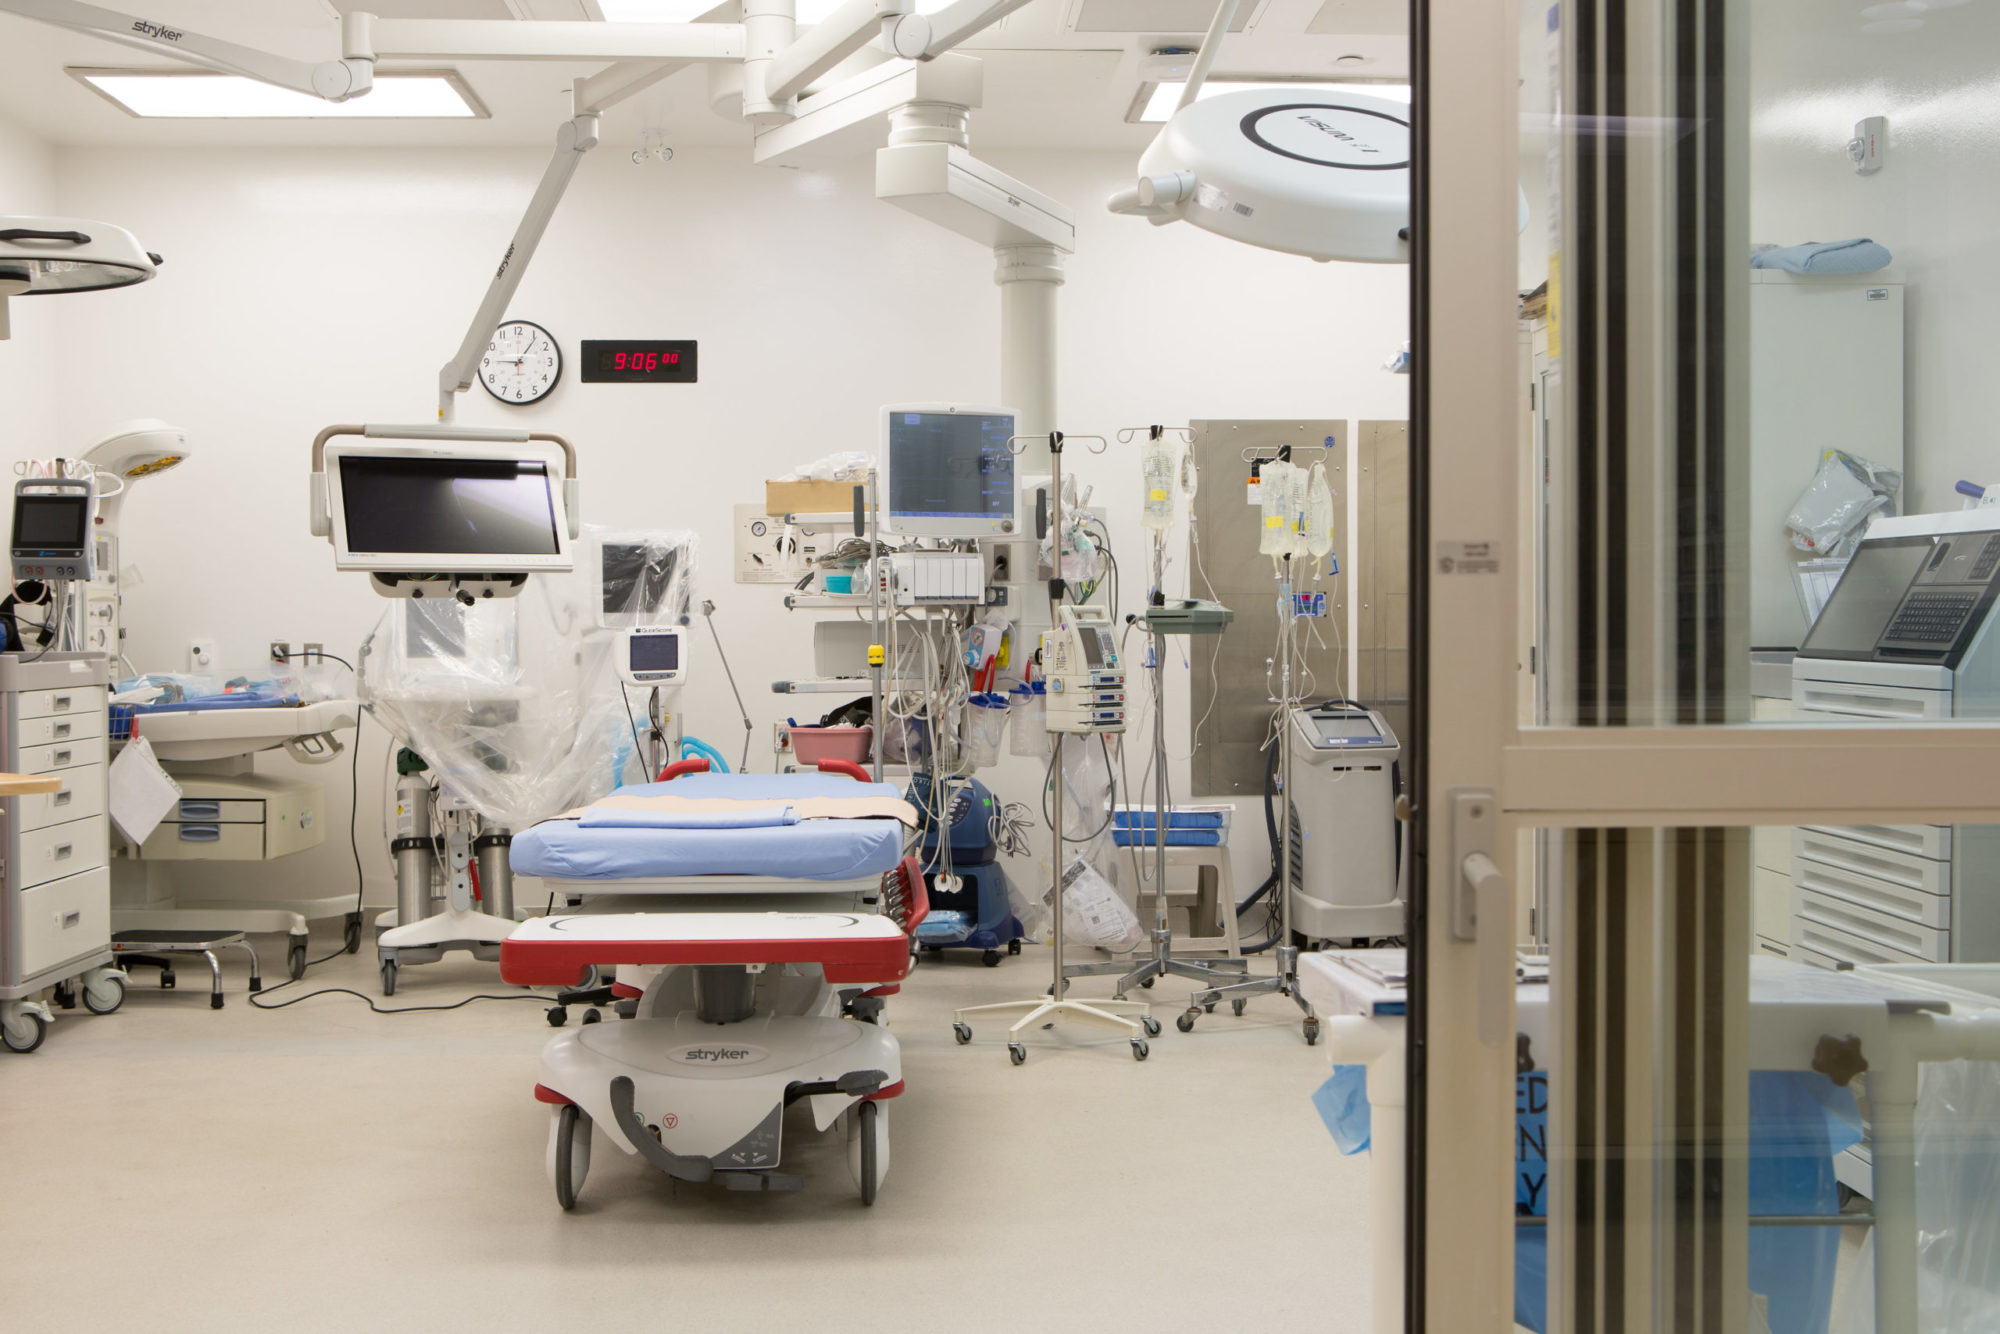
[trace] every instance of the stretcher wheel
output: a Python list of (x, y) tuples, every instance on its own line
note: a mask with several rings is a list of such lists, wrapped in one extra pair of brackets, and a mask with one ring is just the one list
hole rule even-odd
[(1001, 961), (1001, 956), (998, 950), (989, 949), (982, 953), (982, 963), (987, 967), (997, 967)]
[(1131, 1040), (1131, 1045), (1134, 1058), (1139, 1061), (1145, 1061), (1149, 1054), (1149, 1044), (1143, 1039), (1136, 1038)]
[(1024, 1064), (1028, 1056), (1024, 1045), (1017, 1042), (1009, 1043), (1009, 1052), (1012, 1063), (1017, 1066)]
[(1148, 1037), (1158, 1036), (1163, 1029), (1159, 1021), (1149, 1016), (1144, 1016), (1141, 1021), (1143, 1030)]
[(848, 1160), (864, 1205), (873, 1206), (888, 1167), (888, 1132), (886, 1111), (875, 1101), (863, 1101), (853, 1109), (849, 1130)]
[(10, 1005), (5, 1011), (0, 1011), (0, 1040), (8, 1050), (21, 1053), (33, 1052), (41, 1045), (47, 1034), (49, 1023), (39, 1014), (24, 1008), (17, 1009)]
[(288, 975), (293, 981), (303, 977), (307, 966), (307, 946), (304, 937), (293, 939), (288, 949), (287, 956)]
[(1140, 984), (1143, 989), (1152, 989), (1155, 983), (1156, 979), (1151, 976), (1142, 980)]
[(345, 952), (350, 955), (358, 952), (362, 943), (363, 919), (361, 913), (349, 913), (345, 918), (343, 942)]
[(171, 968), (164, 968), (160, 974), (159, 985), (161, 989), (175, 989), (177, 981), (177, 976)]
[(592, 1122), (588, 1115), (574, 1104), (565, 1104), (558, 1110), (552, 1130), (553, 1137), (551, 1171), (559, 1204), (566, 1211), (574, 1208), (588, 1173), (590, 1158)]
[(380, 966), (381, 983), (384, 996), (389, 998), (395, 994), (398, 970), (398, 964), (395, 959), (383, 960)]
[(1246, 999), (1238, 997), (1232, 1000), (1231, 1003), (1232, 1013), (1236, 1016), (1241, 1016), (1245, 1012), (1246, 1004)]
[(962, 1022), (953, 1022), (953, 1032), (959, 1045), (968, 1045), (972, 1037), (972, 1031), (969, 1025)]
[(1176, 1018), (1176, 1028), (1183, 1033), (1191, 1032), (1194, 1028), (1197, 1015), (1197, 1011), (1192, 1007)]
[(81, 991), (83, 1004), (93, 1014), (108, 1015), (120, 1008), (126, 996), (126, 981), (123, 973), (113, 968), (103, 968), (86, 975)]

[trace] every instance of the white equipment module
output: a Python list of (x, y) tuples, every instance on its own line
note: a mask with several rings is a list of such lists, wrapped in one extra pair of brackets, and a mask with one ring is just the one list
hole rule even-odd
[(1306, 762), (1296, 773), (1292, 795), (1306, 832), (1302, 880), (1293, 888), (1292, 919), (1295, 928), (1312, 940), (1341, 940), (1401, 936), (1407, 927), (1398, 861), (1394, 769), (1401, 752), (1397, 738), (1380, 713), (1344, 704), (1323, 704), (1291, 711), (1297, 754)]
[(1110, 614), (1099, 606), (1069, 604), (1060, 609), (1057, 626), (1042, 636), (1042, 670), (1047, 683), (1047, 730), (1072, 734), (1121, 733), (1125, 730), (1125, 674), (1119, 660)]
[(885, 528), (902, 536), (976, 539), (1008, 537), (1018, 532), (1018, 498), (1011, 441), (1015, 433), (1015, 413), (1005, 408), (944, 405), (894, 405), (883, 408)]
[[(2000, 513), (1981, 510), (1880, 519), (1859, 547), (1792, 664), (1793, 705), (1798, 714), (1904, 720), (1991, 719), (2000, 715), (2000, 636), (1995, 635), (1993, 610), (2000, 587)], [(2000, 961), (2000, 902), (1990, 890), (2000, 871), (2000, 827), (1915, 825), (1807, 827), (1792, 832), (1792, 941), (1795, 957), (1822, 966)]]
[(684, 672), (684, 631), (678, 626), (631, 627), (621, 632), (615, 663), (621, 681), (634, 686), (656, 687), (681, 684)]
[(879, 562), (882, 592), (897, 607), (941, 603), (983, 603), (985, 597), (984, 560), (977, 552), (948, 552), (915, 551), (894, 553)]
[(87, 479), (31, 478), (15, 483), (11, 553), (14, 581), (90, 581), (95, 575), (92, 532), (96, 506), (94, 483)]

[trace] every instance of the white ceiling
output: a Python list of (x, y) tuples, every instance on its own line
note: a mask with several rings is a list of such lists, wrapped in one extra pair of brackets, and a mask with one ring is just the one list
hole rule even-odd
[[(8, 15), (0, 15), (0, 115), (58, 146), (282, 146), (315, 147), (436, 146), (545, 146), (568, 111), (569, 81), (598, 67), (554, 62), (457, 62), (457, 67), (494, 115), (487, 121), (139, 121), (106, 102), (63, 72), (65, 66), (158, 66), (145, 53)], [(1036, 0), (964, 48), (986, 61), (986, 104), (973, 118), (974, 147), (1137, 150), (1149, 142), (1155, 129), (1123, 123), (1137, 86), (1139, 57), (1165, 47), (1195, 47), (1214, 0)], [(1241, 29), (1224, 42), (1215, 73), (1407, 78), (1402, 0), (1245, 0)], [(150, 0), (146, 16), (208, 35), (312, 61), (338, 55), (338, 14), (361, 7), (385, 17), (585, 19), (583, 0)], [(748, 145), (749, 130), (709, 110), (705, 74), (688, 69), (606, 115), (606, 146), (636, 145), (648, 129), (675, 147)], [(1188, 21), (1184, 28), (1108, 30), (1160, 18)], [(1336, 65), (1338, 57), (1356, 55), (1361, 62)]]

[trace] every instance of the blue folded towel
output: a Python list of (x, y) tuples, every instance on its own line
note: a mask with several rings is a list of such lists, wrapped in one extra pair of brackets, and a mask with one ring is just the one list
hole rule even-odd
[(1887, 267), (1892, 261), (1891, 253), (1884, 247), (1867, 238), (1854, 238), (1830, 243), (1811, 242), (1760, 252), (1751, 257), (1752, 268), (1777, 269), (1804, 275), (1818, 275), (1871, 272)]

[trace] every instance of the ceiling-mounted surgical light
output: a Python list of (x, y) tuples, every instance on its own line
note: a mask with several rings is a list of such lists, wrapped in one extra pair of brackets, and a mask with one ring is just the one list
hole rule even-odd
[[(664, 22), (681, 23), (697, 21), (716, 7), (716, 0), (594, 0), (594, 6), (605, 22)], [(801, 25), (809, 25), (823, 21), (839, 7), (842, 0), (797, 0), (795, 11), (796, 22)], [(913, 12), (926, 15), (942, 11), (952, 0), (916, 0)]]
[(99, 221), (52, 217), (0, 216), (0, 340), (9, 336), (8, 300), (16, 296), (99, 290), (147, 281), (155, 276), (160, 257), (144, 251), (129, 231)]
[[(1310, 81), (1298, 79), (1223, 79), (1205, 80), (1197, 95), (1197, 102), (1224, 94), (1259, 90), (1318, 95), (1358, 93), (1406, 104), (1412, 100), (1409, 84), (1342, 81)], [(1172, 117), (1183, 91), (1186, 77), (1185, 72), (1173, 80), (1143, 81), (1126, 115), (1127, 123), (1163, 124)]]

